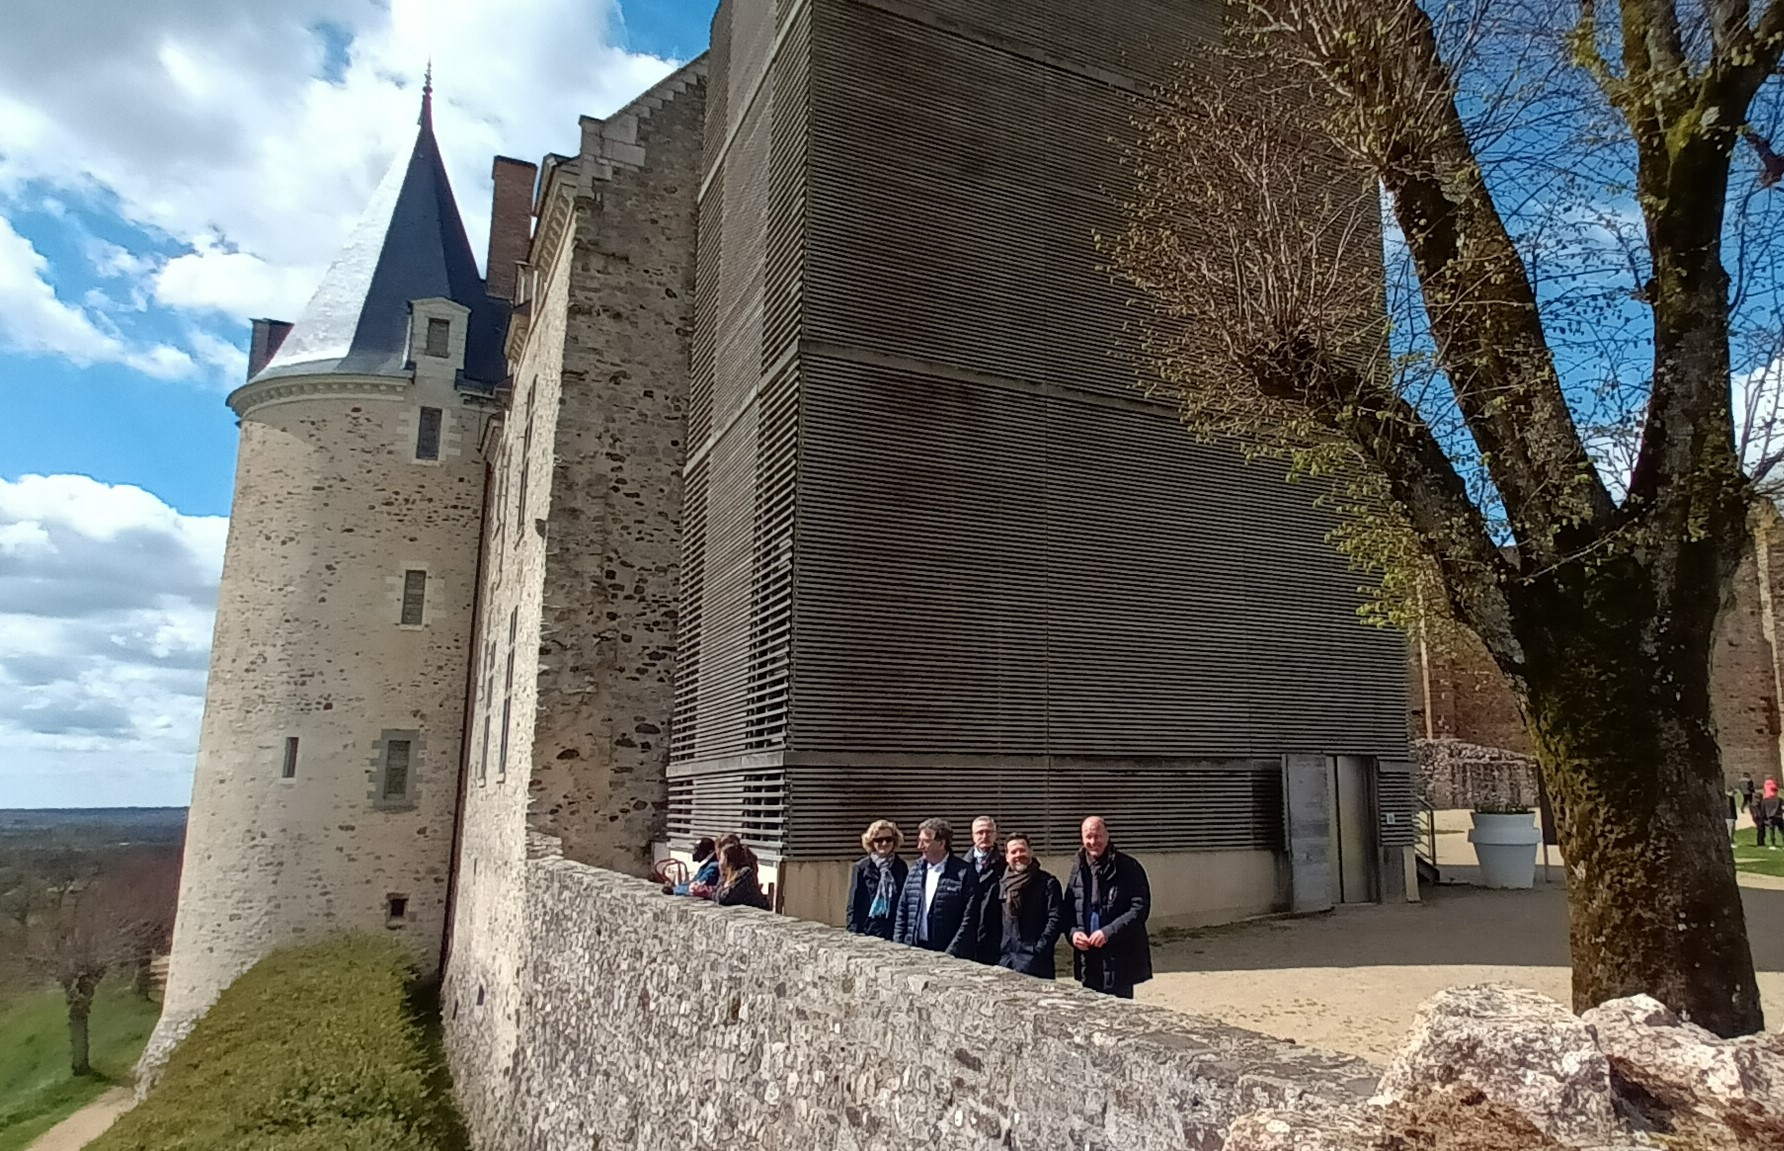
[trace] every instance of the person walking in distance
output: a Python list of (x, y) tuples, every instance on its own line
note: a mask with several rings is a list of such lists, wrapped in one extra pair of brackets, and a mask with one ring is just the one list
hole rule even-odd
[(897, 909), (909, 866), (897, 854), (903, 842), (902, 833), (895, 823), (882, 819), (873, 822), (861, 836), (866, 854), (854, 867), (846, 922), (848, 931), (889, 940), (893, 937)]
[[(1751, 807), (1751, 814), (1756, 830), (1756, 845), (1777, 850), (1779, 838), (1784, 838), (1784, 800), (1780, 799), (1777, 781), (1768, 777), (1764, 782), (1762, 793), (1755, 799)], [(1768, 846), (1768, 832), (1772, 838)]]
[(1066, 898), (1074, 957), (1074, 975), (1088, 989), (1122, 998), (1133, 999), (1135, 986), (1152, 978), (1150, 943), (1146, 928), (1150, 905), (1149, 882), (1143, 867), (1112, 844), (1104, 819), (1090, 815), (1081, 825), (1081, 849), (1075, 861)]
[(987, 815), (981, 815), (972, 822), (972, 847), (965, 858), (974, 869), (977, 895), (972, 913), (976, 938), (976, 959), (987, 965), (998, 965), (1000, 957), (1002, 918), (999, 902), (999, 885), (1007, 866), (1004, 854), (997, 849), (998, 829), (995, 819)]
[(997, 889), (997, 897), (988, 908), (988, 914), (996, 917), (1000, 925), (998, 965), (1017, 972), (1050, 980), (1055, 978), (1055, 946), (1065, 926), (1066, 914), (1061, 888), (1056, 878), (1044, 871), (1033, 855), (1028, 836), (1012, 834), (1005, 843), (1006, 866)]
[(917, 838), (918, 859), (909, 869), (899, 903), (893, 941), (932, 951), (942, 951), (957, 958), (976, 959), (976, 933), (971, 914), (977, 893), (974, 869), (967, 862), (951, 853), (952, 826), (944, 819), (931, 818), (920, 823)]

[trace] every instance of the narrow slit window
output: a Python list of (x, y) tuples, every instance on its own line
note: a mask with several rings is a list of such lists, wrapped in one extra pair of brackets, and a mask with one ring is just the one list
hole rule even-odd
[(386, 744), (385, 767), (382, 794), (386, 801), (406, 799), (408, 795), (412, 745), (411, 741), (406, 739), (392, 739)]
[(513, 678), (518, 612), (517, 608), (511, 611), (504, 679), (504, 700), (502, 710), (502, 731), (500, 755), (497, 763), (498, 782), (504, 780), (507, 773), (507, 763), (511, 714)]
[(427, 578), (427, 573), (423, 570), (409, 570), (405, 572), (402, 596), (400, 622), (406, 626), (421, 626), (424, 621)]
[(294, 736), (285, 738), (281, 777), (287, 779), (294, 778), (296, 773), (298, 758), (299, 738)]
[(415, 457), (422, 460), (439, 460), (443, 412), (441, 408), (424, 406), (420, 410), (420, 416)]
[(530, 468), (530, 450), (533, 437), (536, 388), (536, 384), (529, 386), (526, 404), (526, 424), (523, 432), (522, 455), (520, 463), (516, 512), (516, 543), (525, 537), (525, 520)]
[(431, 357), (447, 357), (450, 331), (450, 321), (442, 318), (428, 318), (425, 342), (425, 354)]

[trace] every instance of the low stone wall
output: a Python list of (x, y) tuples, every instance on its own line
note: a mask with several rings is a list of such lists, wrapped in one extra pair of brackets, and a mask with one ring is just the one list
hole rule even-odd
[(1537, 764), (1532, 757), (1510, 751), (1447, 738), (1414, 741), (1414, 753), (1419, 765), (1419, 787), (1424, 800), (1439, 810), (1490, 807), (1520, 807), (1535, 809), (1538, 805)]
[[(455, 1053), (458, 1087), (481, 1147), (520, 1151), (658, 1148), (772, 1147), (792, 1151), (885, 1147), (980, 1148), (1216, 1149), (1234, 1117), (1259, 1107), (1318, 1108), (1365, 1098), (1380, 1072), (1371, 1065), (1165, 1010), (1095, 996), (1068, 982), (1048, 983), (761, 912), (664, 896), (648, 883), (549, 857), (528, 863), (527, 918), (540, 934), (526, 949), (519, 1052), (501, 1084), (462, 1081), (480, 1062), (474, 1050)], [(450, 1043), (475, 1045), (476, 1025), (468, 1009), (448, 1030)]]

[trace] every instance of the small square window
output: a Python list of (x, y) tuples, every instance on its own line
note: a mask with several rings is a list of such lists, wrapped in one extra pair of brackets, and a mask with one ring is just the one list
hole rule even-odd
[(298, 759), (299, 737), (287, 737), (284, 742), (284, 751), (281, 778), (290, 779), (295, 777)]
[(387, 895), (387, 926), (395, 928), (403, 926), (406, 919), (407, 904), (408, 900), (406, 896), (397, 894)]
[(448, 355), (448, 346), (450, 334), (450, 321), (442, 318), (428, 318), (425, 342), (425, 354), (431, 357), (444, 357)]
[(421, 407), (415, 457), (424, 460), (439, 460), (443, 411), (437, 407)]
[(391, 739), (386, 743), (382, 796), (385, 801), (406, 799), (408, 795), (412, 742), (407, 739)]
[(400, 623), (405, 626), (420, 626), (424, 623), (427, 574), (425, 570), (409, 570), (405, 572), (401, 604)]

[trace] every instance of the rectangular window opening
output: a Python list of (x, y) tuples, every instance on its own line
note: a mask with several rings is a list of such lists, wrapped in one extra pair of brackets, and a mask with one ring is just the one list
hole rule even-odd
[(504, 679), (504, 701), (502, 711), (502, 724), (501, 751), (497, 766), (499, 782), (505, 779), (507, 772), (508, 749), (511, 718), (512, 690), (518, 615), (518, 607), (511, 611)]
[(295, 777), (298, 758), (299, 738), (294, 736), (285, 738), (281, 778), (290, 779)]
[(438, 460), (440, 456), (440, 446), (443, 412), (442, 408), (425, 406), (420, 409), (420, 415), (415, 457), (422, 460)]
[(392, 739), (386, 743), (384, 776), (382, 794), (385, 800), (400, 800), (408, 797), (412, 741), (405, 739)]
[(442, 318), (428, 318), (425, 342), (425, 354), (431, 357), (447, 357), (450, 332), (450, 321)]
[(406, 919), (408, 899), (405, 895), (391, 894), (387, 896), (387, 926), (394, 927), (401, 927)]
[(404, 626), (421, 626), (424, 621), (427, 575), (425, 570), (407, 570), (404, 576), (400, 621)]

